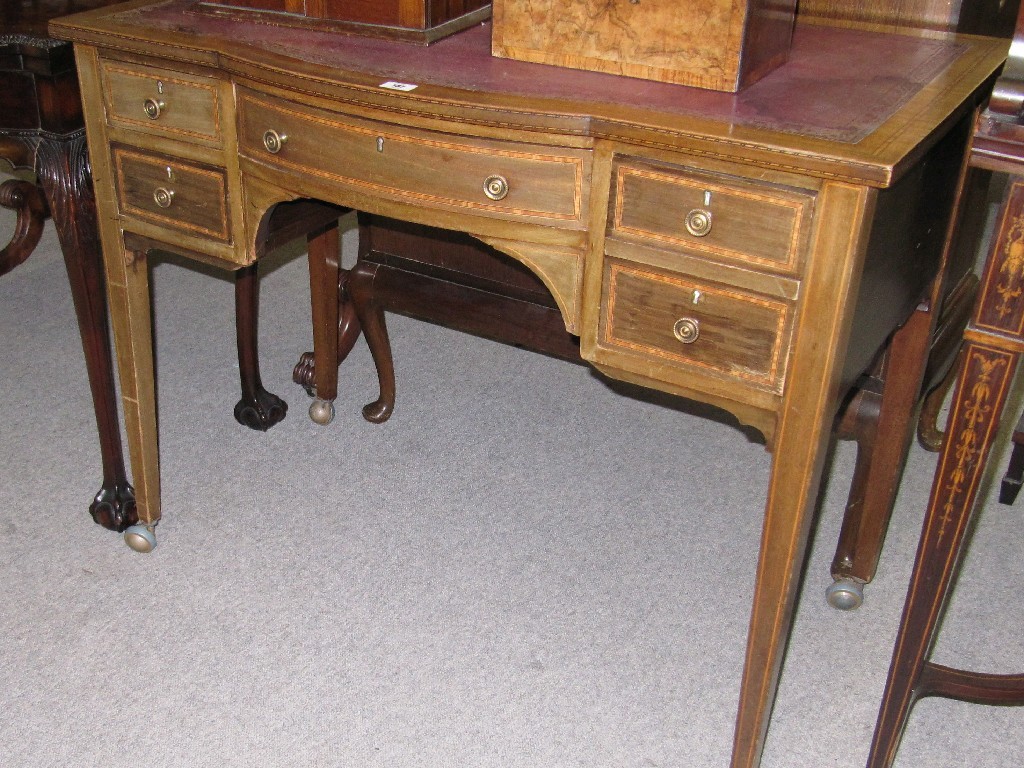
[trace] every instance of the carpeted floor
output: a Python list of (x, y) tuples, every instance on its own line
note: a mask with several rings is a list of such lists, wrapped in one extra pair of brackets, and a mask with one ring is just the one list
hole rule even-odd
[[(232, 284), (226, 276), (157, 258), (154, 271), (164, 517), (153, 554), (139, 556), (90, 520), (85, 510), (101, 479), (94, 423), (68, 285), (50, 224), (37, 254), (0, 281), (0, 468), (0, 702), (0, 766), (25, 766), (335, 766), (405, 768), (723, 768), (728, 765), (769, 453), (728, 418), (691, 404), (625, 394), (587, 369), (402, 318), (389, 318), (398, 375), (398, 406), (390, 422), (377, 427), (362, 420), (358, 408), (375, 396), (375, 378), (362, 341), (342, 369), (337, 419), (325, 429), (309, 422), (304, 391), (290, 382), (292, 364), (311, 344), (306, 263), (296, 250), (272, 259), (262, 284), (261, 349), (264, 383), (291, 403), (288, 419), (265, 435), (239, 427), (230, 415), (237, 397)], [(764, 755), (763, 768), (817, 768), (864, 765), (936, 458), (914, 446), (878, 576), (857, 612), (836, 613), (822, 599), (852, 469), (853, 447), (843, 443), (836, 451)], [(1021, 591), (1021, 509), (988, 502), (935, 654), (936, 661), (1004, 672), (1020, 671), (1024, 649)], [(898, 768), (1000, 768), (1020, 765), (1024, 741), (1024, 711), (927, 700), (917, 705), (897, 760)], [(14, 218), (2, 211), (0, 237), (6, 243)]]

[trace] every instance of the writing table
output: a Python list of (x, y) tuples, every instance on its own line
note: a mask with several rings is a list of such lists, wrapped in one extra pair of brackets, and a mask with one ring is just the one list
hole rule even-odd
[[(406, 221), (465, 232), (525, 264), (545, 282), (587, 361), (609, 376), (720, 406), (765, 434), (773, 458), (735, 734), (733, 766), (757, 765), (776, 687), (832, 422), (845, 393), (895, 331), (900, 375), (887, 379), (881, 424), (907, 417), (920, 386), (932, 312), (922, 310), (941, 282), (943, 246), (975, 111), (1005, 55), (1006, 44), (983, 39), (927, 39), (815, 27), (798, 28), (790, 62), (737, 96), (490, 57), (488, 25), (474, 27), (428, 47), (291, 29), (193, 14), (184, 0), (81, 13), (52, 23), (51, 33), (75, 42), (91, 151), (139, 519), (152, 526), (161, 518), (147, 252), (157, 246), (235, 270), (257, 260), (270, 212), (280, 202), (309, 198)], [(314, 341), (318, 362), (331, 359), (324, 342), (337, 327), (337, 303), (314, 300)], [(337, 284), (337, 264), (311, 259), (313, 292)]]

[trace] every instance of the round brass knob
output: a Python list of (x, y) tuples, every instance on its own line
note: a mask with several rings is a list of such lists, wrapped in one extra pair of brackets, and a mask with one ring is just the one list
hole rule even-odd
[(685, 227), (690, 234), (699, 237), (703, 237), (709, 234), (712, 228), (712, 216), (711, 211), (704, 209), (693, 209), (687, 215), (685, 221)]
[(509, 185), (507, 181), (503, 176), (497, 175), (491, 175), (484, 180), (483, 187), (485, 195), (491, 200), (498, 201), (506, 197), (509, 191)]
[(699, 321), (693, 318), (682, 318), (675, 323), (673, 329), (673, 333), (678, 340), (685, 344), (689, 344), (693, 343), (698, 339), (700, 332)]
[(156, 99), (149, 98), (144, 101), (143, 109), (147, 117), (154, 120), (158, 119), (160, 116), (164, 107), (166, 106), (164, 102)]
[(173, 202), (174, 192), (175, 191), (160, 187), (155, 190), (153, 195), (155, 203), (162, 208), (169, 208)]
[(263, 142), (265, 147), (270, 153), (275, 154), (279, 153), (288, 139), (288, 136), (271, 129), (266, 131), (263, 135)]

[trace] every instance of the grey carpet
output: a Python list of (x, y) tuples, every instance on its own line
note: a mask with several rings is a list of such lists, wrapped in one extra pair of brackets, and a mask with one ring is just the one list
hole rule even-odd
[[(0, 468), (0, 702), (0, 766), (303, 766), (503, 768), (721, 768), (728, 765), (769, 453), (725, 417), (694, 406), (623, 394), (587, 369), (402, 318), (389, 318), (398, 374), (399, 403), (391, 421), (378, 427), (361, 420), (358, 407), (375, 396), (375, 378), (362, 341), (342, 368), (337, 420), (325, 429), (308, 421), (306, 394), (290, 381), (291, 366), (310, 345), (307, 266), (296, 250), (272, 260), (262, 284), (261, 344), (264, 382), (292, 405), (287, 420), (265, 435), (243, 429), (230, 416), (237, 395), (232, 284), (224, 275), (157, 258), (154, 269), (164, 516), (155, 553), (139, 556), (90, 520), (85, 509), (101, 478), (94, 423), (71, 301), (51, 224), (36, 255), (0, 281)], [(764, 768), (814, 768), (864, 765), (936, 458), (914, 446), (878, 576), (860, 610), (844, 614), (826, 607), (823, 592), (852, 468), (853, 448), (839, 445), (816, 533), (764, 757)], [(935, 655), (936, 661), (1010, 673), (1024, 666), (1020, 555), (1022, 500), (1015, 509), (988, 502)], [(917, 705), (897, 760), (899, 768), (1021, 765), (1024, 711), (927, 700)], [(0, 239), (6, 241), (14, 219), (3, 214)]]

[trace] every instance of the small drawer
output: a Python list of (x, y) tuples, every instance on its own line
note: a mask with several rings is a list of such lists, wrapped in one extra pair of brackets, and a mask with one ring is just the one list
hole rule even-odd
[(606, 262), (604, 312), (600, 322), (600, 343), (737, 379), (777, 393), (782, 391), (792, 328), (792, 304), (725, 286), (692, 279), (686, 276), (655, 271), (609, 258)]
[(225, 242), (230, 240), (226, 177), (224, 169), (167, 158), (124, 147), (114, 146), (113, 155), (119, 211), (124, 215)]
[(457, 136), (344, 116), (242, 92), (238, 100), (240, 151), (244, 156), (273, 167), (313, 176), (369, 194), (414, 204), (509, 219), (525, 220), (572, 229), (582, 229), (591, 169), (591, 151)]
[(101, 67), (108, 122), (112, 125), (159, 133), (179, 138), (219, 143), (222, 137), (220, 110), (220, 80), (183, 74), (171, 71), (104, 60)]
[(621, 163), (616, 166), (611, 228), (611, 235), (664, 247), (696, 251), (718, 260), (771, 269), (794, 275), (799, 272), (813, 210), (813, 195), (778, 185), (747, 182), (743, 179), (677, 169)]

